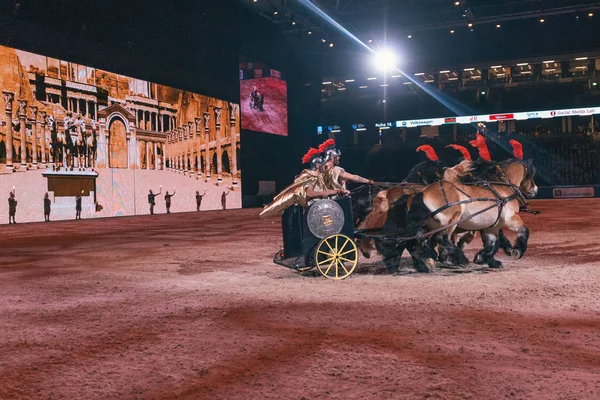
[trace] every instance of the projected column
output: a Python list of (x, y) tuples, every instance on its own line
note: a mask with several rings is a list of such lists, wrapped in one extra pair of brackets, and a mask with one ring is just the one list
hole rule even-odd
[(27, 161), (26, 156), (27, 158), (26, 145), (26, 119), (27, 105), (27, 101), (22, 99), (18, 99), (17, 102), (19, 109), (20, 130), (21, 146), (21, 170), (27, 170)]
[(194, 120), (195, 122), (196, 136), (197, 158), (197, 163), (198, 167), (197, 174), (197, 179), (201, 178), (202, 176), (202, 169), (203, 167), (201, 161), (201, 131), (200, 133), (201, 125), (201, 118), (196, 117)]
[(196, 158), (194, 155), (196, 132), (194, 128), (194, 122), (190, 121), (187, 125), (188, 125), (188, 143), (187, 148), (189, 149), (190, 177), (195, 177), (197, 174), (197, 167), (195, 163)]
[(206, 181), (209, 181), (211, 178), (211, 170), (210, 147), (210, 138), (209, 131), (210, 113), (203, 113), (204, 122), (205, 138), (206, 149), (205, 150), (205, 163)]
[(38, 131), (37, 126), (37, 122), (38, 106), (29, 106), (30, 116), (30, 121), (32, 128), (31, 127), (32, 137), (31, 141), (32, 143), (32, 169), (38, 169), (38, 163), (37, 140), (37, 133)]
[(216, 142), (216, 146), (215, 150), (217, 157), (217, 180), (219, 183), (222, 182), (222, 162), (221, 149), (219, 140), (221, 124), (221, 119), (222, 107), (215, 107), (214, 106), (216, 135), (215, 136)]
[(5, 105), (6, 123), (6, 136), (5, 140), (6, 154), (6, 172), (13, 172), (13, 141), (12, 118), (12, 105), (14, 98), (14, 93), (3, 91), (2, 94)]
[(44, 170), (47, 166), (47, 162), (46, 149), (47, 143), (46, 120), (46, 112), (40, 110), (40, 117), (38, 122), (39, 126), (38, 131), (40, 135), (41, 157), (41, 165)]
[(231, 133), (230, 137), (231, 143), (231, 162), (232, 184), (235, 188), (238, 186), (237, 156), (236, 139), (236, 121), (239, 114), (239, 105), (230, 102), (230, 117)]

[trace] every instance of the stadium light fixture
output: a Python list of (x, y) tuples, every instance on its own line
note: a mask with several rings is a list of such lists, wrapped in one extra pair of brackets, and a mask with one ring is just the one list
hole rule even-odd
[(460, 6), (460, 1), (457, 1), (453, 4), (456, 6)]
[(450, 34), (454, 34), (456, 32), (454, 30), (450, 30)]
[(542, 18), (538, 21), (541, 23), (544, 23), (545, 21), (546, 20)]
[(334, 47), (334, 45), (335, 44), (331, 43), (329, 45), (330, 48)]
[(349, 79), (345, 80), (346, 83), (355, 82), (355, 80), (353, 79)]
[(409, 34), (407, 37), (410, 39), (412, 38), (412, 35)]
[(469, 23), (468, 26), (469, 28), (473, 27), (473, 23)]
[(474, 71), (474, 68), (466, 68), (464, 69), (462, 70), (464, 71)]
[(489, 67), (493, 69), (499, 68), (503, 68), (502, 67), (501, 65), (498, 65), (494, 66)]
[(589, 58), (587, 57), (579, 57), (575, 59), (577, 61), (586, 60)]
[(365, 85), (363, 86), (359, 86), (360, 89), (365, 89), (369, 87)]
[(593, 17), (594, 14), (591, 12), (587, 15), (590, 17)]
[(368, 77), (367, 80), (375, 80), (378, 78), (376, 77)]
[(501, 28), (501, 26), (502, 25), (498, 24), (497, 23), (496, 28)]
[(449, 70), (442, 70), (444, 71), (439, 71), (440, 75), (441, 74), (449, 73), (451, 71)]
[(312, 35), (312, 31), (308, 31), (308, 35)]
[(518, 63), (517, 66), (526, 66), (530, 64), (527, 63)]
[(373, 61), (375, 66), (379, 69), (383, 71), (389, 71), (397, 68), (398, 61), (398, 57), (394, 52), (389, 49), (385, 49), (375, 54)]
[(418, 76), (422, 76), (426, 73), (421, 72), (420, 73), (416, 73), (413, 75)]
[(555, 63), (555, 60), (549, 60), (547, 61), (543, 61), (543, 63)]

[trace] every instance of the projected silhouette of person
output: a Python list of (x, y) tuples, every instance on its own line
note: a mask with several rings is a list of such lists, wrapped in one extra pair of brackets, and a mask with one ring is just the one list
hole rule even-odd
[(223, 210), (226, 210), (226, 196), (231, 192), (227, 191), (228, 192), (223, 191), (221, 198), (221, 202), (222, 204)]
[(17, 202), (14, 191), (10, 191), (9, 194), (8, 202), (9, 208), (9, 224), (16, 224), (15, 216), (16, 214)]
[(44, 214), (45, 222), (49, 222), (50, 221), (51, 205), (51, 201), (50, 201), (48, 193), (46, 192), (44, 196), (43, 202), (44, 208)]
[(174, 191), (171, 195), (167, 190), (165, 197), (165, 201), (166, 205), (167, 213), (170, 213), (171, 202), (171, 198), (175, 195), (176, 191)]
[(206, 190), (205, 190), (203, 195), (200, 195), (198, 190), (197, 192), (196, 190), (196, 197), (197, 211), (200, 211), (202, 200), (203, 198), (206, 194)]

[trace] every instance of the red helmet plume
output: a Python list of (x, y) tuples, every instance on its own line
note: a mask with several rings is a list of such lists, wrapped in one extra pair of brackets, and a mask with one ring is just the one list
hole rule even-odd
[(445, 147), (449, 147), (454, 149), (460, 151), (464, 159), (469, 160), (467, 161), (472, 161), (471, 156), (468, 150), (468, 149), (463, 146), (458, 145), (454, 144), (451, 144)]
[(327, 147), (336, 145), (334, 140), (332, 139), (328, 139), (319, 146), (318, 150), (319, 152), (323, 152), (325, 151)]
[(515, 157), (516, 158), (522, 160), (523, 158), (523, 148), (521, 143), (513, 139), (512, 138), (509, 142), (513, 148), (513, 154)]
[(321, 153), (318, 149), (314, 148), (310, 148), (308, 152), (303, 156), (302, 161), (303, 164), (309, 163), (312, 157)]
[(484, 137), (478, 132), (476, 135), (476, 139), (471, 141), (470, 140), (470, 144), (474, 147), (477, 147), (480, 157), (485, 160), (491, 162), (491, 157)]
[(439, 159), (434, 149), (429, 145), (421, 145), (423, 146), (419, 146), (416, 150), (417, 152), (421, 151), (425, 152), (426, 155), (429, 160), (434, 161), (439, 161)]

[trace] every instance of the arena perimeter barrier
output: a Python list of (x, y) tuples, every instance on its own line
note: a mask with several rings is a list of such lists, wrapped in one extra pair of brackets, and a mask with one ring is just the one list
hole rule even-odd
[(541, 186), (535, 199), (558, 199), (581, 198), (595, 198), (600, 197), (600, 185), (581, 185), (573, 186), (566, 185), (562, 186)]

